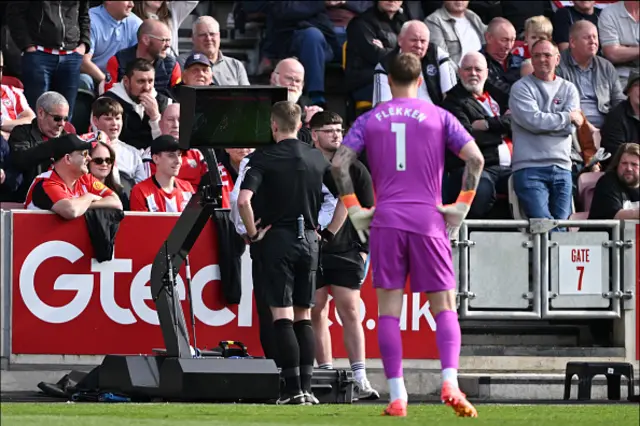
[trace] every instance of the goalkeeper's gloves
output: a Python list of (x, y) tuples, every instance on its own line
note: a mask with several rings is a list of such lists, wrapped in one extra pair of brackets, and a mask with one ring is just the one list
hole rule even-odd
[(476, 190), (467, 190), (460, 193), (455, 203), (446, 205), (441, 205), (437, 207), (441, 214), (442, 213), (447, 224), (447, 231), (451, 240), (457, 240), (459, 228), (462, 222), (466, 217), (469, 211), (474, 198), (476, 194)]
[(342, 202), (346, 208), (350, 219), (353, 226), (357, 232), (362, 243), (366, 243), (368, 238), (370, 224), (374, 214), (375, 208), (368, 209), (361, 206), (355, 194), (348, 194), (341, 197)]

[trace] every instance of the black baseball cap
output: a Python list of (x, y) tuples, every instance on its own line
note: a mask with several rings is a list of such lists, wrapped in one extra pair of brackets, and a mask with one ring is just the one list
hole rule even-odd
[(192, 53), (186, 60), (184, 65), (184, 69), (188, 69), (191, 65), (196, 64), (200, 64), (205, 65), (210, 67), (213, 65), (210, 61), (204, 54), (200, 53)]
[(53, 161), (58, 161), (66, 155), (78, 151), (92, 150), (93, 144), (82, 139), (75, 134), (67, 134), (48, 141), (51, 145)]
[(170, 135), (162, 135), (152, 141), (150, 145), (150, 150), (152, 155), (159, 154), (163, 152), (173, 152), (181, 150), (179, 143), (177, 139)]

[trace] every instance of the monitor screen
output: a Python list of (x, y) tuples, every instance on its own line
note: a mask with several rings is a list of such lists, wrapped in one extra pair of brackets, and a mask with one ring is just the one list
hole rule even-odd
[(267, 86), (244, 86), (222, 87), (213, 86), (199, 87), (188, 87), (181, 88), (180, 99), (181, 108), (180, 133), (180, 144), (183, 149), (208, 147), (217, 149), (249, 147), (259, 147), (273, 143), (270, 122), (271, 109), (273, 104), (279, 101), (287, 100), (288, 94), (287, 88)]

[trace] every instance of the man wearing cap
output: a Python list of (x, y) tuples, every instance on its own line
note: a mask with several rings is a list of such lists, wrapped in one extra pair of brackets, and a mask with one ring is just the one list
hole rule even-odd
[(635, 70), (630, 73), (624, 93), (628, 98), (612, 109), (607, 116), (601, 131), (602, 140), (601, 145), (605, 150), (613, 155), (622, 144), (631, 142), (640, 144), (640, 74), (639, 70)]
[(182, 86), (207, 86), (212, 85), (213, 81), (212, 76), (212, 64), (208, 58), (202, 53), (192, 53), (186, 60), (184, 66), (181, 83), (175, 86), (172, 91), (173, 98), (180, 102), (180, 94)]
[(83, 215), (89, 208), (106, 208), (123, 209), (122, 204), (117, 194), (88, 173), (88, 164), (91, 159), (89, 155), (92, 144), (83, 140), (75, 134), (68, 134), (50, 141), (54, 161), (52, 169), (37, 176), (29, 189), (25, 203), (25, 208), (33, 210), (50, 210), (69, 220)]
[(182, 212), (195, 191), (190, 183), (177, 178), (181, 165), (181, 151), (178, 141), (172, 135), (163, 135), (152, 141), (150, 148), (152, 159), (156, 166), (154, 175), (134, 186), (131, 192), (130, 210), (135, 211), (160, 212)]

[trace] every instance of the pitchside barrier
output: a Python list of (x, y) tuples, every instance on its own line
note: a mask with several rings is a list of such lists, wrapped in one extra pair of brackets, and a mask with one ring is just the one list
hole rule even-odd
[[(127, 213), (115, 240), (114, 259), (100, 263), (95, 261), (84, 218), (68, 221), (48, 212), (13, 210), (0, 212), (1, 256), (0, 280), (2, 300), (0, 354), (5, 364), (17, 355), (72, 355), (149, 354), (153, 348), (164, 346), (149, 286), (151, 263), (177, 220), (178, 214)], [(618, 344), (626, 346), (626, 360), (639, 360), (637, 314), (639, 310), (638, 241), (640, 225), (633, 221), (469, 221), (463, 224), (458, 241), (452, 243), (458, 286), (459, 314), (461, 318), (490, 320), (614, 319)], [(253, 355), (261, 355), (257, 325), (257, 315), (252, 297), (251, 260), (246, 251), (242, 260), (242, 297), (239, 305), (227, 306), (222, 302), (215, 227), (208, 223), (190, 253), (193, 303), (200, 349), (215, 347), (222, 340), (241, 340)], [(405, 358), (436, 359), (435, 323), (424, 295), (406, 294), (401, 320)], [(368, 358), (379, 358), (376, 331), (377, 320), (376, 299), (369, 270), (361, 292), (361, 318), (365, 330)], [(346, 358), (339, 317), (332, 305), (329, 317), (335, 358)], [(177, 279), (178, 292), (185, 314), (189, 312), (185, 289), (186, 276), (183, 266)], [(570, 232), (550, 232), (557, 227), (571, 227)]]

